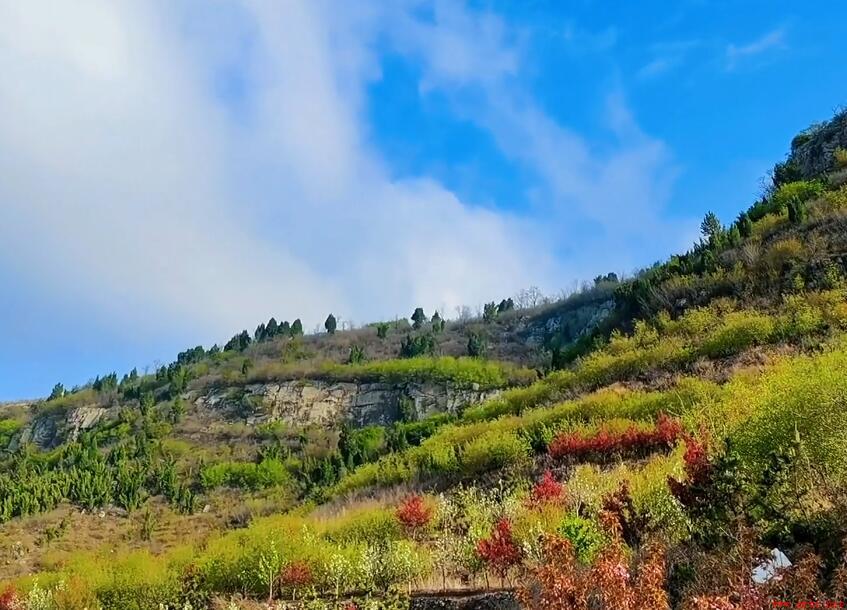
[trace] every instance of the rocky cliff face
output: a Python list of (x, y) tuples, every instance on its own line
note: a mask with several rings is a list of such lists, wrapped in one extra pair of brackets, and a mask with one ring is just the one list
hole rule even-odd
[(835, 165), (834, 156), (835, 151), (840, 148), (847, 149), (847, 109), (836, 115), (832, 120), (814, 129), (795, 138), (789, 160), (797, 165), (804, 179), (810, 179), (821, 175), (833, 169)]
[(23, 427), (19, 436), (12, 441), (9, 449), (14, 450), (20, 445), (30, 443), (42, 448), (52, 448), (67, 440), (75, 440), (82, 431), (92, 428), (100, 421), (109, 416), (110, 412), (118, 413), (114, 410), (95, 406), (86, 406), (58, 412), (37, 415), (30, 423)]
[(292, 425), (319, 424), (334, 425), (345, 421), (357, 426), (377, 424), (385, 425), (400, 419), (402, 409), (411, 410), (417, 418), (440, 412), (455, 413), (466, 406), (478, 403), (497, 394), (496, 390), (483, 390), (478, 387), (462, 389), (446, 384), (411, 382), (400, 384), (329, 382), (310, 380), (296, 380), (273, 383), (253, 384), (242, 387), (222, 389), (198, 396), (193, 400), (198, 407), (218, 410), (235, 419), (246, 419), (247, 423), (253, 425), (271, 421), (283, 421)]
[[(357, 426), (389, 424), (400, 419), (403, 412), (420, 417), (442, 412), (455, 413), (467, 406), (479, 403), (497, 394), (498, 390), (484, 390), (478, 387), (458, 388), (448, 384), (413, 382), (398, 384), (327, 382), (315, 380), (297, 380), (215, 389), (200, 393), (189, 393), (183, 397), (201, 408), (214, 411), (224, 418), (254, 425), (274, 421), (283, 421), (293, 426), (313, 424), (332, 426), (347, 422)], [(91, 429), (98, 423), (118, 416), (120, 407), (83, 406), (74, 409), (37, 413), (11, 443), (11, 450), (27, 442), (42, 448), (52, 448), (68, 440), (75, 440), (81, 432)]]

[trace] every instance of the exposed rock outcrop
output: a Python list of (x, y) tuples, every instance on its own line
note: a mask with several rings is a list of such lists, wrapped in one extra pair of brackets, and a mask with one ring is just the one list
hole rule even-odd
[(834, 116), (832, 120), (818, 126), (806, 133), (801, 134), (795, 138), (789, 160), (797, 166), (804, 179), (814, 178), (834, 169), (835, 163), (834, 158), (836, 149), (847, 149), (847, 109)]
[(442, 383), (410, 382), (399, 384), (374, 383), (331, 382), (312, 380), (289, 381), (253, 384), (242, 387), (221, 389), (196, 397), (193, 402), (200, 407), (220, 410), (235, 418), (244, 418), (249, 425), (278, 420), (294, 425), (315, 424), (335, 424), (346, 421), (354, 425), (388, 424), (401, 418), (401, 410), (410, 409), (417, 418), (440, 412), (456, 413), (466, 406), (478, 403), (497, 394), (498, 390), (484, 390), (476, 386), (464, 389)]
[(60, 410), (52, 412), (37, 414), (30, 423), (23, 427), (19, 436), (13, 440), (10, 448), (14, 450), (18, 445), (30, 443), (43, 448), (49, 448), (54, 447), (68, 440), (75, 440), (81, 432), (92, 428), (100, 421), (109, 415), (110, 409), (96, 406), (84, 406), (66, 410)]

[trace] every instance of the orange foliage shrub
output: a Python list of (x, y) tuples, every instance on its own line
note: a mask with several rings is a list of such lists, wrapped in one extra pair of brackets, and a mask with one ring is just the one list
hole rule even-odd
[(613, 540), (600, 554), (593, 566), (585, 567), (577, 562), (573, 547), (569, 541), (559, 536), (549, 536), (544, 540), (543, 560), (530, 570), (528, 584), (520, 588), (517, 594), (522, 606), (534, 610), (641, 610), (647, 608), (654, 610), (670, 610), (669, 600), (665, 587), (665, 559), (663, 550), (657, 546), (646, 546), (634, 578), (621, 540), (613, 534)]
[(426, 505), (423, 498), (419, 495), (413, 495), (406, 499), (396, 510), (395, 515), (398, 520), (407, 530), (412, 531), (422, 528), (428, 525), (432, 518), (432, 508)]

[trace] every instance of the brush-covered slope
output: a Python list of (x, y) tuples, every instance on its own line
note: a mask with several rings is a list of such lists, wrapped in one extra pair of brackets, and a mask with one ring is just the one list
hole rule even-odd
[[(188, 350), (154, 374), (108, 375), (70, 393), (58, 386), (48, 401), (5, 408), (0, 441), (6, 448), (0, 485), (0, 572), (14, 587), (6, 595), (33, 608), (252, 608), (266, 602), (326, 607), (346, 604), (407, 605), (409, 596), (504, 586), (529, 607), (590, 608), (759, 608), (777, 599), (837, 599), (846, 573), (841, 544), (847, 534), (843, 488), (847, 467), (847, 344), (847, 116), (843, 113), (794, 139), (790, 156), (775, 167), (771, 189), (727, 227), (706, 214), (701, 243), (630, 278), (600, 277), (578, 294), (544, 303), (532, 292), (490, 304), (477, 316), (448, 321), (427, 316), (305, 336), (300, 324), (270, 320), (252, 333), (239, 333), (222, 348)], [(754, 586), (749, 577), (763, 547), (780, 547), (797, 566), (771, 582)]]

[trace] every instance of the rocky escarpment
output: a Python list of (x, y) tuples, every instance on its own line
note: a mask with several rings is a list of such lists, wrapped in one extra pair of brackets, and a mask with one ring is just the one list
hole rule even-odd
[(411, 415), (417, 418), (440, 412), (456, 413), (466, 406), (478, 403), (495, 395), (498, 390), (485, 390), (476, 385), (466, 388), (458, 388), (449, 384), (426, 382), (410, 382), (399, 384), (374, 383), (332, 382), (312, 380), (289, 381), (255, 384), (239, 387), (220, 389), (193, 398), (198, 407), (217, 410), (234, 419), (243, 419), (253, 425), (271, 421), (283, 421), (291, 425), (322, 424), (338, 424), (345, 421), (357, 426), (377, 424), (385, 425)]
[[(188, 393), (182, 397), (192, 402), (199, 408), (211, 410), (223, 418), (255, 425), (275, 421), (282, 421), (293, 426), (314, 424), (331, 426), (346, 422), (356, 426), (385, 425), (406, 417), (422, 417), (439, 412), (456, 413), (467, 406), (479, 403), (497, 394), (498, 390), (483, 389), (476, 385), (462, 389), (447, 383), (411, 382), (394, 384), (380, 383), (329, 382), (317, 380), (295, 380), (245, 385)], [(92, 406), (37, 412), (12, 440), (11, 449), (30, 443), (42, 448), (52, 448), (68, 440), (75, 440), (83, 431), (91, 429), (99, 423), (117, 417), (121, 407)]]
[(43, 448), (52, 448), (68, 440), (75, 440), (82, 431), (92, 428), (99, 422), (108, 417), (111, 411), (116, 414), (117, 410), (96, 406), (84, 406), (71, 409), (37, 414), (29, 423), (22, 428), (20, 434), (13, 438), (9, 450), (14, 450), (20, 445), (31, 444)]
[(835, 168), (835, 151), (840, 148), (847, 149), (847, 109), (839, 113), (830, 121), (816, 126), (797, 136), (792, 143), (792, 149), (789, 158), (789, 162), (795, 165), (804, 179), (813, 179)]

